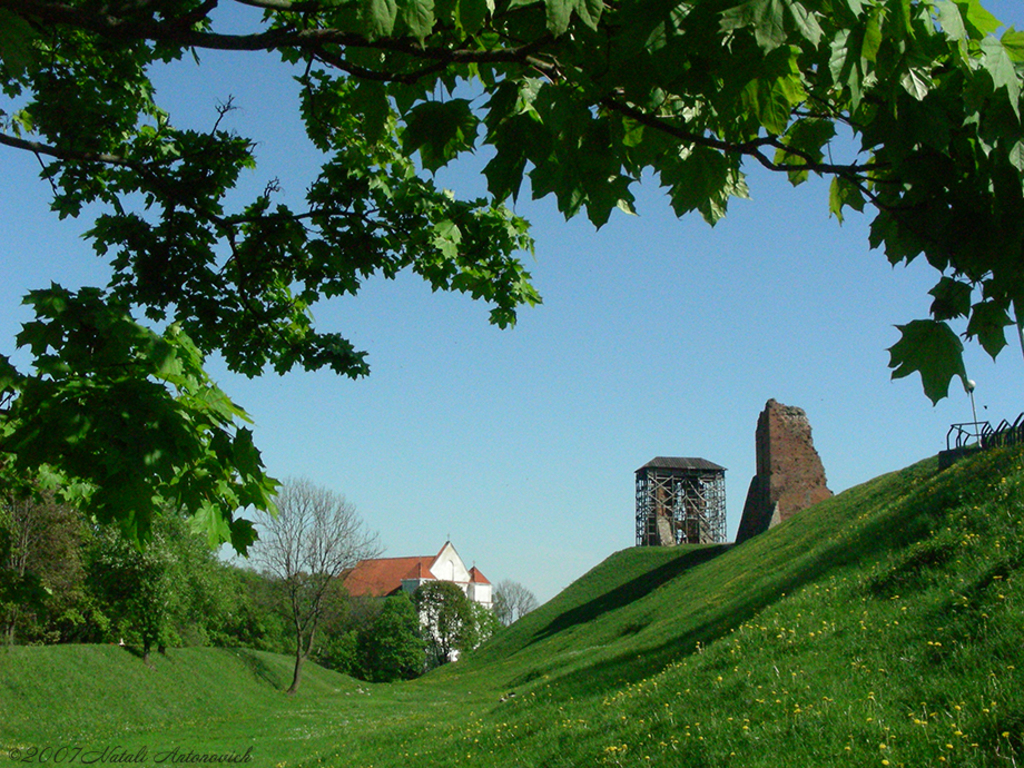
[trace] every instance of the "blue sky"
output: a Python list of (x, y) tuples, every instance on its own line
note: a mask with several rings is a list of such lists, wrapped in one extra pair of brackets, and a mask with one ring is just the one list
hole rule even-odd
[[(321, 328), (339, 331), (370, 353), (371, 376), (355, 382), (325, 373), (270, 374), (255, 380), (228, 374), (215, 359), (210, 365), (220, 383), (256, 419), (255, 435), (269, 470), (277, 477), (304, 476), (347, 495), (394, 556), (433, 554), (449, 536), (464, 559), (493, 580), (520, 580), (544, 601), (616, 550), (634, 545), (633, 471), (656, 455), (700, 456), (727, 467), (728, 532), (734, 536), (754, 466), (754, 428), (768, 398), (806, 409), (831, 488), (840, 491), (943, 449), (949, 424), (971, 419), (970, 402), (960, 388), (934, 408), (916, 378), (890, 381), (887, 350), (899, 337), (894, 325), (926, 316), (936, 275), (923, 264), (894, 268), (867, 244), (867, 218), (852, 216), (841, 226), (827, 214), (827, 185), (813, 181), (796, 189), (764, 172), (751, 174), (752, 201), (732, 201), (727, 218), (712, 229), (696, 216), (677, 221), (655, 184), (638, 189), (638, 216), (617, 215), (598, 233), (583, 219), (565, 223), (551, 200), (520, 201), (515, 210), (532, 221), (537, 253), (526, 258), (545, 304), (522, 312), (517, 327), (503, 332), (487, 324), (487, 307), (459, 296), (435, 294), (414, 278), (369, 281), (359, 297), (320, 303), (314, 313)], [(318, 160), (300, 132), (293, 85), (271, 58), (207, 53), (198, 69), (188, 62), (155, 75), (160, 97), (179, 124), (212, 125), (216, 103), (233, 94), (237, 107), (228, 126), (257, 139), (259, 168), (245, 179), (245, 194), (280, 177), (284, 201), (298, 205)], [(0, 210), (0, 245), (6, 278), (0, 288), (0, 355), (13, 353), (13, 336), (29, 314), (17, 304), (26, 291), (56, 281), (68, 286), (103, 283), (105, 271), (81, 237), (88, 220), (58, 222), (47, 210), (48, 196), (34, 157), (3, 153), (4, 202)], [(980, 348), (968, 348), (968, 373), (976, 381), (978, 418), (1013, 419), (1023, 409), (1024, 359), (1015, 337), (995, 365)], [(472, 159), (441, 178), (460, 192), (483, 188)], [(1024, 29), (1024, 7), (1016, 0), (991, 0), (985, 5), (1007, 23)]]

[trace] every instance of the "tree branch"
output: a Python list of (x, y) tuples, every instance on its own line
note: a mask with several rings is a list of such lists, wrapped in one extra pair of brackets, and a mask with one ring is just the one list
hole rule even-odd
[(137, 170), (138, 164), (121, 156), (104, 153), (85, 152), (58, 148), (38, 142), (0, 133), (0, 144), (14, 148), (28, 151), (38, 155), (43, 155), (63, 160), (86, 162), (94, 162), (131, 168)]
[[(529, 43), (495, 50), (469, 48), (444, 49), (423, 47), (418, 41), (410, 38), (386, 38), (370, 40), (359, 35), (332, 28), (275, 29), (249, 34), (223, 34), (195, 29), (195, 23), (206, 17), (217, 1), (209, 0), (193, 13), (177, 19), (160, 20), (127, 18), (110, 14), (89, 13), (68, 4), (41, 0), (0, 0), (0, 6), (24, 18), (51, 24), (69, 25), (120, 42), (145, 40), (201, 49), (232, 51), (268, 51), (292, 48), (315, 56), (322, 61), (359, 77), (386, 81), (413, 82), (418, 78), (452, 64), (469, 63), (517, 63), (534, 66), (539, 62), (530, 55), (553, 41), (549, 34)], [(328, 49), (333, 46), (367, 49), (403, 54), (415, 59), (433, 62), (433, 66), (403, 74), (377, 72), (350, 63), (336, 53)], [(240, 3), (270, 10), (316, 10), (319, 3), (293, 3), (286, 0), (234, 0)]]
[[(605, 97), (599, 102), (602, 106), (627, 116), (646, 126), (654, 129), (687, 143), (714, 149), (727, 153), (749, 156), (770, 170), (777, 171), (805, 171), (841, 175), (856, 181), (865, 178), (865, 174), (880, 167), (873, 163), (857, 164), (838, 164), (817, 162), (808, 154), (785, 144), (776, 136), (765, 136), (748, 142), (738, 143), (726, 141), (712, 136), (694, 132), (669, 122), (662, 117), (648, 113), (610, 97)], [(807, 161), (805, 165), (775, 163), (760, 150), (764, 147), (782, 149)]]
[(427, 75), (444, 70), (448, 65), (444, 62), (437, 62), (405, 74), (394, 74), (382, 71), (371, 70), (348, 62), (344, 57), (334, 55), (321, 47), (310, 52), (313, 59), (341, 70), (360, 79), (382, 82), (398, 82), (406, 84), (414, 84), (421, 78)]

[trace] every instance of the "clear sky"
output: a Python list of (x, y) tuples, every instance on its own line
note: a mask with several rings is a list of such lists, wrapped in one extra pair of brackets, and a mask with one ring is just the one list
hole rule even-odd
[[(412, 277), (370, 280), (359, 297), (320, 303), (314, 311), (320, 328), (339, 331), (370, 353), (371, 377), (355, 382), (328, 373), (273, 375), (251, 380), (229, 374), (215, 359), (210, 365), (223, 388), (254, 416), (256, 441), (273, 476), (304, 476), (347, 495), (394, 556), (432, 554), (449, 538), (469, 565), (476, 564), (491, 581), (519, 580), (545, 601), (613, 552), (634, 544), (634, 470), (656, 455), (699, 456), (727, 467), (728, 537), (734, 536), (755, 464), (754, 433), (758, 414), (769, 398), (806, 409), (831, 488), (836, 492), (939, 451), (951, 422), (971, 421), (970, 401), (954, 381), (951, 397), (933, 408), (916, 378), (890, 381), (887, 350), (899, 337), (894, 325), (926, 316), (936, 274), (923, 263), (894, 268), (867, 244), (867, 218), (853, 215), (841, 226), (827, 215), (827, 184), (812, 182), (796, 189), (764, 172), (750, 177), (753, 201), (732, 201), (727, 218), (712, 229), (696, 216), (677, 221), (655, 183), (638, 189), (638, 216), (617, 215), (598, 233), (583, 219), (565, 223), (551, 200), (520, 201), (515, 210), (532, 221), (538, 252), (526, 258), (545, 303), (522, 311), (517, 327), (502, 332), (487, 323), (487, 307), (459, 296), (436, 294)], [(216, 102), (235, 97), (230, 127), (259, 141), (257, 169), (244, 180), (246, 195), (280, 177), (284, 201), (297, 206), (319, 160), (300, 131), (293, 83), (271, 57), (206, 53), (199, 68), (189, 61), (155, 73), (159, 96), (178, 124), (213, 125)], [(59, 222), (47, 209), (49, 195), (34, 158), (8, 149), (2, 153), (3, 204), (0, 208), (0, 249), (5, 279), (0, 287), (0, 355), (14, 353), (13, 335), (29, 315), (18, 303), (26, 291), (56, 281), (69, 287), (104, 283), (104, 268), (80, 236), (89, 220)], [(1024, 408), (1024, 357), (1014, 334), (996, 366), (976, 345), (967, 349), (980, 419), (1014, 419)], [(460, 192), (483, 188), (472, 159), (441, 178)], [(1024, 29), (1024, 6), (1017, 0), (989, 0), (986, 6), (1005, 22)]]

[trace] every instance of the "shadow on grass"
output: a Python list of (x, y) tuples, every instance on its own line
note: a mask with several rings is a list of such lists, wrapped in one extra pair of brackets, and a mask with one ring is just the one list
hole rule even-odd
[(733, 545), (724, 544), (704, 547), (688, 552), (641, 576), (617, 588), (560, 615), (533, 636), (529, 644), (534, 644), (576, 625), (587, 623), (606, 613), (629, 605), (649, 594), (657, 588), (684, 573), (711, 560), (729, 550)]
[[(673, 636), (670, 640), (649, 645), (629, 644), (619, 652), (582, 669), (573, 670), (553, 680), (550, 689), (556, 698), (585, 697), (647, 678), (668, 666), (731, 632), (779, 600), (843, 567), (882, 560), (886, 555), (930, 536), (961, 503), (958, 479), (942, 477), (926, 470), (920, 470), (877, 488), (860, 499), (862, 507), (878, 509), (871, 519), (844, 531), (835, 530), (830, 538), (813, 543), (811, 538), (824, 532), (819, 524), (812, 523), (805, 531), (783, 530), (762, 535), (733, 550), (734, 567), (767, 571), (765, 577), (751, 583), (757, 587), (725, 599), (692, 627)], [(696, 561), (682, 557), (554, 621), (537, 639), (627, 604), (672, 578), (722, 553), (724, 548)], [(772, 553), (777, 545), (796, 551), (791, 560), (779, 561)], [(913, 478), (928, 483), (917, 490), (909, 486)]]
[(238, 648), (227, 651), (237, 658), (255, 678), (268, 684), (276, 690), (284, 691), (286, 687), (285, 679), (280, 672), (269, 665), (253, 650), (242, 648)]
[(119, 644), (118, 647), (123, 651), (140, 660), (144, 660), (144, 655), (142, 649), (130, 644)]
[(166, 657), (166, 652), (156, 649), (151, 649), (148, 656), (142, 648), (132, 644), (125, 643), (117, 645), (121, 650), (136, 658), (141, 661), (147, 668), (154, 669), (153, 657), (159, 653), (159, 655)]
[(671, 664), (695, 653), (700, 646), (705, 647), (733, 631), (788, 594), (795, 592), (832, 568), (824, 559), (817, 564), (824, 566), (816, 572), (807, 571), (776, 582), (768, 588), (727, 603), (691, 629), (673, 636), (670, 640), (646, 647), (631, 646), (612, 656), (581, 669), (571, 671), (553, 680), (550, 689), (557, 699), (583, 698), (643, 680), (662, 671)]

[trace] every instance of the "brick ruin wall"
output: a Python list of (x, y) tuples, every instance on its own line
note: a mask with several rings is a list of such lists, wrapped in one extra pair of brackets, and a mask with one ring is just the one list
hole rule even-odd
[(803, 409), (784, 405), (771, 398), (760, 415), (756, 430), (756, 451), (757, 473), (751, 481), (735, 543), (740, 543), (791, 517), (798, 512), (833, 495), (827, 486), (824, 468), (812, 441), (810, 424)]

